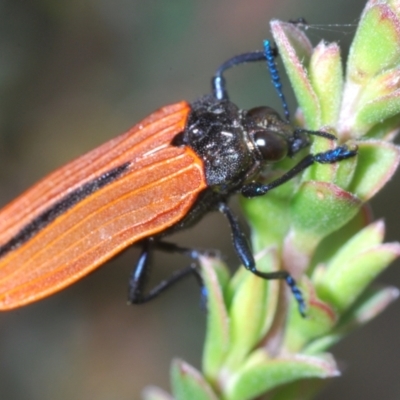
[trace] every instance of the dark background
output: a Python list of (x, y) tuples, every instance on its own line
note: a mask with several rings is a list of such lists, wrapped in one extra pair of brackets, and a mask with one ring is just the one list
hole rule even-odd
[[(365, 1), (257, 0), (77, 0), (56, 2), (50, 0), (0, 1), (0, 6), (0, 204), (4, 205), (38, 179), (62, 164), (120, 133), (160, 106), (184, 99), (191, 101), (209, 91), (210, 77), (220, 63), (235, 54), (261, 48), (262, 39), (269, 37), (269, 20), (304, 17), (312, 24), (324, 24), (322, 29), (310, 29), (309, 34), (316, 44), (320, 38), (339, 41), (346, 50), (355, 28), (339, 24), (355, 24)], [(199, 295), (195, 282), (188, 282), (153, 303), (139, 307), (126, 307), (127, 279), (138, 253), (133, 248), (80, 282), (56, 295), (30, 306), (0, 315), (0, 398), (9, 400), (92, 399), (137, 399), (144, 385), (155, 384), (169, 390), (169, 364), (172, 357), (178, 356), (199, 367), (206, 315), (198, 309)], [(332, 349), (340, 364), (344, 377), (332, 380), (318, 399), (400, 399), (400, 303), (395, 303), (381, 316), (364, 328), (354, 333)], [(227, 75), (231, 97), (243, 108), (264, 104), (280, 107), (263, 64), (236, 69)], [(209, 248), (221, 248), (234, 266), (238, 262), (232, 252), (228, 230), (222, 216), (210, 215), (195, 229), (177, 235), (177, 242)], [(372, 202), (376, 218), (385, 217), (387, 222), (387, 241), (400, 239), (398, 175)], [(159, 278), (171, 268), (185, 265), (185, 259), (159, 256), (153, 273)], [(383, 283), (400, 286), (400, 276), (398, 263), (378, 279)]]

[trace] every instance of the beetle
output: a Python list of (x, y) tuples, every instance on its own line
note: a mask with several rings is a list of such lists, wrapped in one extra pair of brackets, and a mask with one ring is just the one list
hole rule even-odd
[[(22, 306), (46, 297), (77, 281), (132, 244), (141, 244), (142, 251), (129, 283), (129, 301), (136, 304), (148, 301), (185, 276), (193, 273), (201, 281), (198, 271), (191, 265), (175, 273), (148, 292), (144, 293), (150, 253), (155, 249), (171, 252), (180, 252), (195, 258), (199, 253), (164, 241), (164, 236), (193, 225), (210, 211), (217, 210), (225, 216), (231, 228), (234, 248), (243, 265), (254, 274), (265, 279), (285, 279), (299, 304), (300, 313), (304, 314), (305, 304), (293, 278), (285, 271), (265, 273), (258, 270), (247, 239), (227, 203), (232, 194), (240, 193), (248, 198), (264, 195), (270, 190), (284, 183), (314, 163), (334, 163), (356, 155), (357, 149), (343, 145), (322, 153), (308, 155), (281, 177), (267, 184), (257, 182), (258, 175), (266, 165), (291, 157), (310, 144), (309, 134), (335, 140), (334, 136), (327, 133), (309, 131), (291, 126), (274, 59), (278, 52), (265, 40), (264, 50), (241, 54), (222, 64), (212, 79), (212, 93), (190, 104), (184, 101), (162, 107), (126, 132), (53, 172), (6, 206), (0, 212), (0, 310), (7, 310)], [(270, 107), (259, 107), (244, 111), (229, 100), (223, 73), (231, 67), (254, 61), (266, 61), (274, 84), (284, 104), (285, 120)]]

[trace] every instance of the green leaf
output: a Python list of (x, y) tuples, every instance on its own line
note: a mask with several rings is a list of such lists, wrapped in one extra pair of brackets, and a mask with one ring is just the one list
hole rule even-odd
[(352, 304), (378, 274), (383, 270), (396, 258), (400, 255), (400, 243), (387, 243), (372, 247), (353, 256), (340, 264), (333, 260), (331, 264), (327, 266), (326, 271), (320, 278), (316, 284), (317, 292), (322, 299), (332, 304), (339, 310), (343, 311)]
[(356, 214), (361, 204), (351, 193), (344, 191), (333, 184), (325, 182), (308, 181), (303, 183), (293, 198), (291, 204), (291, 211), (294, 230), (308, 232), (312, 235), (323, 237), (336, 230)]
[(336, 43), (326, 44), (322, 41), (314, 50), (311, 59), (309, 70), (310, 80), (315, 92), (318, 97), (321, 108), (321, 125), (326, 125), (335, 126), (337, 119), (338, 119), (342, 96), (343, 82), (343, 73), (340, 54), (340, 48)]
[(340, 321), (336, 330), (337, 332), (342, 334), (342, 336), (348, 333), (358, 327), (365, 324), (370, 321), (382, 312), (394, 301), (399, 297), (399, 289), (392, 287), (377, 288), (371, 287), (373, 288), (368, 288), (349, 310), (344, 314)]
[(384, 287), (386, 288), (371, 291), (365, 299), (364, 298), (362, 304), (353, 311), (353, 321), (356, 320), (359, 325), (365, 324), (370, 321), (381, 313), (394, 301), (399, 297), (399, 289), (394, 287)]
[(315, 377), (324, 378), (336, 376), (339, 374), (335, 363), (332, 357), (328, 354), (317, 357), (312, 356), (296, 355), (271, 359), (265, 351), (261, 349), (254, 353), (252, 356), (237, 374), (228, 383), (226, 390), (226, 400), (248, 400), (253, 399), (258, 396), (281, 385), (301, 379)]
[(344, 337), (343, 333), (338, 333), (335, 331), (329, 334), (316, 339), (309, 343), (303, 349), (301, 353), (311, 355), (317, 355), (324, 352), (338, 342)]
[(356, 301), (355, 305), (350, 308), (341, 318), (336, 328), (329, 334), (313, 341), (306, 346), (303, 350), (304, 353), (309, 354), (317, 354), (325, 351), (341, 340), (345, 335), (368, 322), (384, 311), (389, 305), (399, 297), (399, 289), (392, 287), (388, 287), (381, 289), (367, 289), (365, 293)]
[(398, 17), (389, 5), (382, 3), (369, 2), (366, 7), (362, 16), (354, 39), (350, 49), (347, 67), (347, 78), (360, 85), (364, 85), (374, 76), (378, 74), (382, 71), (396, 66), (400, 61), (400, 25)]
[[(279, 280), (269, 280), (265, 298), (263, 301), (266, 306), (264, 321), (260, 333), (260, 337), (264, 337), (271, 325), (277, 311), (279, 293), (281, 286)], [(277, 264), (279, 259), (278, 254), (278, 250), (274, 247), (270, 247), (261, 251), (254, 255), (257, 267), (260, 271), (269, 272), (275, 271), (279, 269), (279, 264)], [(231, 305), (236, 293), (239, 288), (246, 280), (249, 275), (253, 274), (242, 266), (237, 271), (231, 281), (228, 294), (228, 304)]]
[(371, 199), (387, 182), (394, 174), (399, 164), (400, 158), (400, 148), (390, 143), (376, 140), (369, 140), (364, 142), (360, 142), (358, 146), (358, 164), (351, 184), (349, 190), (364, 201)]
[(380, 122), (370, 129), (364, 137), (364, 139), (374, 139), (381, 140), (389, 142), (393, 141), (398, 134), (400, 127), (400, 114)]
[[(264, 279), (261, 279), (247, 270), (247, 273), (241, 275), (241, 280), (240, 285), (235, 285), (234, 292), (230, 306), (229, 313), (231, 324), (231, 347), (224, 367), (233, 372), (242, 365), (243, 361), (252, 349), (261, 338), (268, 324), (267, 319), (270, 325), (275, 309), (270, 307), (277, 304), (273, 301), (268, 301), (269, 295), (269, 287), (277, 282), (270, 282)], [(268, 272), (276, 270), (279, 266), (277, 256), (277, 252), (270, 248), (268, 252), (264, 252), (263, 257), (257, 261), (257, 268), (263, 272)]]
[[(379, 74), (369, 80), (367, 84), (363, 87), (362, 91), (362, 95), (360, 99), (360, 108), (363, 105), (380, 98), (392, 95), (399, 91), (400, 85), (400, 70), (399, 66), (397, 66), (389, 70), (385, 70)], [(395, 112), (396, 115), (399, 112)]]
[(335, 256), (331, 259), (329, 263), (329, 267), (334, 269), (339, 267), (345, 263), (350, 259), (356, 255), (368, 250), (381, 244), (384, 238), (384, 224), (382, 220), (380, 220), (368, 226), (360, 231), (343, 245), (340, 249), (337, 250)]
[(367, 131), (375, 125), (387, 119), (397, 115), (400, 113), (400, 91), (396, 91), (387, 96), (377, 98), (359, 107), (359, 112), (358, 110), (356, 121), (354, 122), (355, 130), (363, 133)]
[[(400, 62), (400, 23), (396, 10), (388, 3), (381, 2), (379, 3), (370, 1), (366, 6), (363, 14), (354, 40), (351, 46), (347, 67), (347, 73), (343, 96), (343, 101), (341, 113), (338, 123), (338, 130), (345, 139), (362, 137), (375, 123), (382, 123), (384, 118), (394, 115), (399, 106), (396, 102), (395, 96), (391, 95), (386, 99), (378, 95), (371, 98), (373, 90), (382, 91), (382, 89), (372, 84), (371, 80), (383, 72), (399, 66)], [(369, 100), (368, 105), (362, 100), (365, 87), (371, 84), (370, 95), (366, 95)]]
[(273, 36), (288, 76), (300, 107), (302, 111), (308, 128), (315, 130), (321, 126), (321, 110), (318, 98), (313, 88), (309, 79), (307, 70), (312, 52), (312, 46), (305, 34), (293, 24), (275, 20), (270, 23)]
[(310, 255), (322, 239), (342, 226), (355, 216), (361, 206), (361, 202), (350, 193), (343, 190), (331, 183), (323, 182), (308, 181), (303, 183), (294, 196), (291, 203), (292, 230), (290, 239), (290, 246), (293, 246), (290, 251), (291, 255), (298, 254)]
[[(326, 265), (334, 257), (335, 257), (340, 248), (363, 228), (372, 223), (372, 218), (370, 206), (368, 204), (364, 204), (361, 208), (357, 215), (341, 228), (328, 236), (321, 242), (313, 256), (312, 263), (312, 268), (319, 264)], [(308, 272), (312, 272), (311, 268)]]
[[(230, 323), (220, 282), (221, 280), (225, 282), (228, 275), (226, 268), (220, 260), (207, 257), (201, 257), (200, 259), (202, 270), (202, 275), (205, 286), (207, 290), (207, 328), (202, 361), (203, 369), (205, 375), (209, 381), (214, 382), (217, 380), (218, 373), (229, 349), (230, 343)], [(220, 280), (217, 278), (220, 276)]]
[(218, 398), (201, 374), (193, 367), (181, 360), (174, 360), (171, 367), (171, 378), (173, 394), (176, 400), (218, 400)]

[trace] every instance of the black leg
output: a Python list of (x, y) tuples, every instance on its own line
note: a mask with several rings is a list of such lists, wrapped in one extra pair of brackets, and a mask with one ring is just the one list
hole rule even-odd
[(162, 281), (148, 292), (145, 295), (143, 292), (146, 285), (150, 266), (150, 257), (153, 250), (156, 249), (162, 250), (168, 252), (177, 252), (185, 254), (194, 259), (198, 258), (198, 252), (172, 244), (164, 242), (156, 242), (152, 237), (143, 242), (143, 246), (141, 254), (129, 281), (129, 291), (128, 300), (130, 304), (139, 304), (147, 302), (156, 297), (165, 290), (187, 276), (194, 276), (202, 288), (204, 286), (199, 272), (198, 272), (196, 263), (193, 263), (189, 266), (181, 270), (176, 271), (168, 278)]
[(255, 261), (248, 240), (242, 231), (236, 218), (226, 203), (222, 202), (218, 204), (218, 210), (226, 216), (231, 228), (233, 244), (237, 254), (244, 266), (254, 274), (259, 277), (269, 280), (274, 279), (281, 279), (286, 281), (292, 292), (298, 304), (300, 314), (304, 317), (306, 306), (300, 289), (298, 288), (294, 279), (287, 271), (278, 271), (266, 273), (257, 270)]
[(314, 154), (309, 154), (304, 158), (290, 170), (279, 178), (265, 185), (258, 182), (254, 182), (244, 185), (241, 192), (244, 196), (249, 198), (264, 195), (269, 191), (287, 182), (310, 166), (316, 162), (318, 163), (327, 164), (335, 163), (342, 160), (353, 157), (357, 154), (357, 149), (344, 145), (325, 152)]

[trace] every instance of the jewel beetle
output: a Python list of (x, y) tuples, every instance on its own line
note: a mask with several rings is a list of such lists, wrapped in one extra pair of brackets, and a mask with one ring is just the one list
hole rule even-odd
[[(142, 251), (129, 282), (129, 302), (142, 303), (153, 298), (183, 277), (193, 273), (201, 281), (198, 271), (191, 265), (175, 273), (148, 292), (144, 293), (150, 253), (155, 249), (171, 252), (180, 252), (196, 258), (196, 252), (165, 241), (164, 237), (173, 232), (192, 226), (210, 211), (217, 210), (225, 216), (231, 228), (234, 248), (242, 264), (255, 275), (265, 279), (285, 279), (299, 304), (300, 313), (304, 314), (305, 304), (293, 278), (285, 271), (265, 273), (258, 270), (247, 239), (227, 203), (232, 194), (240, 193), (247, 197), (259, 196), (284, 183), (314, 163), (333, 163), (356, 155), (356, 149), (341, 145), (332, 150), (316, 154), (309, 154), (281, 177), (267, 184), (258, 181), (258, 176), (265, 166), (294, 155), (310, 144), (310, 135), (318, 135), (334, 141), (334, 136), (327, 133), (309, 131), (291, 126), (274, 59), (278, 52), (265, 40), (264, 50), (241, 54), (222, 64), (212, 79), (212, 93), (190, 104), (184, 101), (162, 107), (126, 132), (53, 172), (6, 206), (0, 212), (0, 310), (6, 310), (25, 305), (50, 295), (80, 279), (132, 244), (142, 245)], [(269, 107), (259, 107), (244, 111), (229, 100), (223, 73), (235, 65), (266, 60), (274, 84), (283, 102), (285, 118)]]

